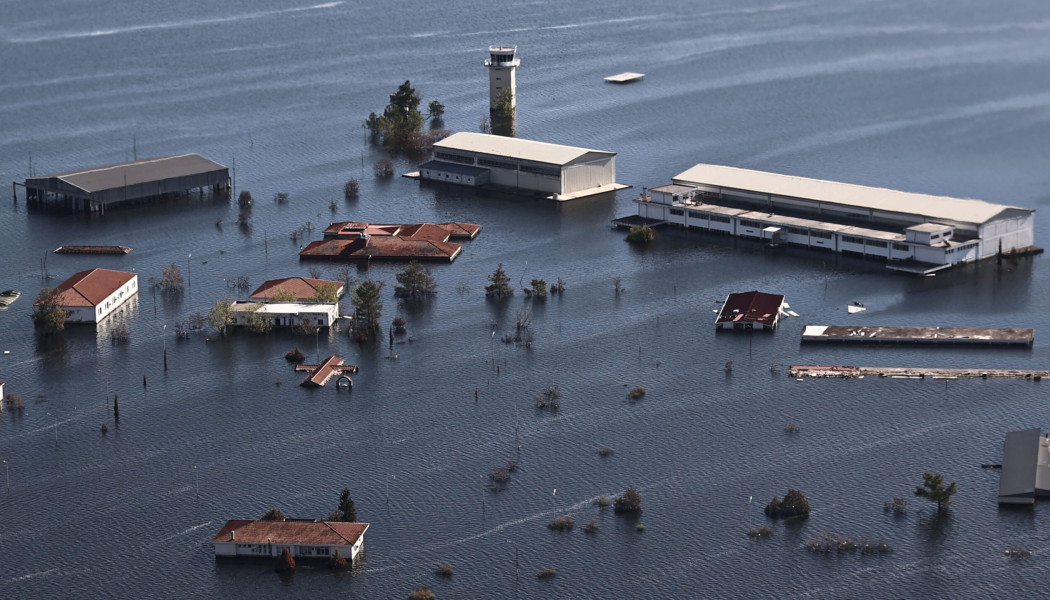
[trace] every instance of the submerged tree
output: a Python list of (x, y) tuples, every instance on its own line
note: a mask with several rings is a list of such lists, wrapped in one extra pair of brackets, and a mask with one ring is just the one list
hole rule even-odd
[(341, 493), (338, 508), (329, 515), (329, 520), (347, 522), (357, 522), (357, 515), (355, 505), (348, 488), (344, 488)]
[(425, 267), (417, 260), (411, 260), (403, 271), (394, 274), (398, 284), (394, 287), (395, 296), (401, 298), (412, 298), (428, 296), (436, 292), (436, 282), (429, 267)]
[(626, 237), (626, 241), (633, 243), (644, 245), (652, 242), (655, 238), (655, 233), (653, 229), (647, 225), (644, 224), (636, 227), (631, 227)]
[(491, 284), (485, 287), (486, 296), (500, 298), (507, 296), (513, 295), (514, 288), (509, 285), (510, 280), (503, 267), (503, 263), (499, 263), (497, 268), (488, 278)]
[(393, 150), (404, 151), (417, 151), (430, 147), (435, 139), (435, 133), (424, 134), (422, 130), (427, 118), (439, 119), (444, 112), (444, 106), (434, 100), (428, 104), (429, 117), (424, 117), (418, 107), (422, 99), (407, 79), (389, 98), (389, 102), (381, 116), (371, 112), (364, 125), (369, 130), (374, 140)]
[(182, 293), (184, 286), (184, 281), (179, 268), (175, 263), (172, 263), (162, 268), (162, 277), (158, 280), (151, 278), (151, 283), (158, 287), (164, 292), (168, 294), (173, 294)]
[(923, 475), (923, 486), (916, 486), (914, 494), (916, 496), (925, 498), (936, 503), (938, 512), (942, 511), (952, 503), (951, 497), (958, 491), (955, 481), (946, 486), (943, 475), (926, 472)]
[(34, 307), (31, 317), (35, 325), (44, 333), (48, 335), (58, 333), (64, 329), (66, 314), (59, 304), (59, 292), (55, 289), (43, 287), (38, 294), (38, 300)]
[(639, 513), (642, 509), (642, 497), (632, 485), (622, 495), (617, 497), (613, 503), (615, 512), (620, 514), (625, 513)]
[(378, 330), (379, 322), (382, 312), (383, 304), (380, 298), (381, 283), (371, 280), (365, 280), (355, 286), (351, 299), (356, 315), (355, 326), (359, 333), (369, 333), (373, 334)]
[(212, 329), (219, 335), (225, 335), (227, 328), (233, 324), (233, 317), (231, 308), (232, 302), (228, 300), (222, 299), (216, 301), (210, 310), (207, 316), (207, 320)]
[(810, 506), (808, 501), (800, 491), (794, 489), (790, 489), (781, 501), (777, 496), (765, 507), (764, 511), (766, 515), (773, 518), (788, 517), (808, 517), (810, 513)]

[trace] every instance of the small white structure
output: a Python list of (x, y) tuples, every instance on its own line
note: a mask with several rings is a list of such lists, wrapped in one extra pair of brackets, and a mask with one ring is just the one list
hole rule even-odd
[[(66, 314), (66, 322), (81, 323), (98, 323), (138, 293), (138, 281), (137, 274), (97, 268), (77, 273), (55, 288), (58, 304)], [(37, 301), (34, 305), (40, 305), (43, 301)]]
[(541, 194), (555, 200), (562, 201), (630, 187), (616, 183), (616, 153), (495, 135), (467, 132), (458, 132), (434, 144), (434, 159), (421, 165), (418, 176), (422, 179), (475, 186), (488, 185), (518, 193)]
[(489, 69), (490, 95), (490, 112), (497, 112), (497, 105), (500, 100), (500, 95), (509, 90), (509, 99), (511, 112), (516, 108), (516, 67), (520, 65), (520, 60), (516, 55), (517, 46), (489, 46), (489, 58), (485, 60), (484, 65)]
[(1034, 250), (1034, 210), (977, 200), (928, 195), (714, 165), (699, 164), (674, 177), (671, 184), (654, 188), (637, 199), (639, 216), (649, 220), (761, 240), (774, 244), (789, 244), (887, 260), (890, 269), (923, 274), (993, 256), (1000, 252), (1029, 252)]
[(238, 301), (233, 303), (230, 308), (233, 326), (246, 326), (250, 324), (250, 315), (257, 313), (262, 315), (276, 327), (287, 327), (301, 325), (308, 325), (322, 327), (330, 327), (338, 317), (338, 303), (287, 303), (271, 302), (267, 303)]
[(342, 557), (351, 562), (355, 561), (363, 548), (364, 536), (370, 524), (314, 520), (288, 519), (282, 521), (262, 520), (229, 520), (212, 540), (216, 558), (235, 558), (239, 557), (276, 558), (287, 548), (294, 559), (329, 559), (338, 551)]

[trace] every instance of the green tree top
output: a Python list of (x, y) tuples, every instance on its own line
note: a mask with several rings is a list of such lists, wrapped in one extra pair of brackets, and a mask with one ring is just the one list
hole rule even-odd
[(925, 498), (936, 503), (939, 512), (945, 509), (952, 502), (951, 498), (957, 491), (957, 487), (955, 481), (945, 487), (944, 475), (927, 472), (923, 474), (923, 485), (917, 486), (914, 493), (916, 496)]
[(330, 303), (338, 302), (338, 294), (337, 296), (338, 287), (336, 283), (330, 282), (326, 282), (318, 285), (315, 289), (315, 293), (311, 300), (315, 302)]
[(43, 333), (49, 335), (61, 332), (64, 328), (66, 313), (58, 303), (58, 292), (52, 288), (44, 287), (39, 291), (38, 302), (34, 307), (31, 317), (35, 325), (41, 329)]
[(217, 300), (210, 310), (207, 316), (207, 320), (212, 329), (217, 333), (221, 335), (225, 335), (227, 329), (233, 322), (233, 317), (231, 309), (232, 302), (228, 300)]
[(400, 272), (395, 274), (398, 285), (395, 285), (394, 292), (396, 297), (420, 297), (434, 294), (436, 289), (435, 280), (429, 268), (425, 268), (418, 260), (413, 260)]
[(499, 263), (497, 269), (487, 278), (491, 283), (485, 288), (487, 296), (499, 298), (512, 295), (515, 289), (509, 285), (510, 280), (503, 267), (503, 263)]
[(344, 488), (341, 493), (339, 503), (337, 510), (333, 515), (338, 514), (338, 520), (345, 522), (357, 522), (357, 515), (355, 505), (348, 488)]
[(271, 508), (259, 519), (266, 521), (285, 521), (286, 517), (280, 509), (275, 508)]
[(382, 314), (383, 303), (380, 298), (380, 291), (383, 284), (370, 280), (365, 280), (356, 285), (352, 293), (351, 301), (357, 315), (357, 320), (374, 333), (378, 326), (378, 322)]

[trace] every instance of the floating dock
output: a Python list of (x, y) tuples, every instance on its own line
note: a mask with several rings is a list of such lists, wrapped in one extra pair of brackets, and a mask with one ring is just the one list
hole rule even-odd
[(821, 342), (873, 344), (877, 343), (938, 345), (943, 344), (956, 345), (960, 344), (977, 345), (1013, 345), (1032, 346), (1034, 339), (1034, 329), (999, 328), (912, 327), (894, 326), (869, 326), (805, 325), (801, 333), (801, 343), (817, 343)]
[(627, 72), (603, 78), (608, 83), (624, 84), (639, 81), (644, 77), (644, 73)]
[(131, 252), (133, 248), (122, 246), (86, 246), (68, 245), (61, 246), (52, 252), (62, 254), (83, 254), (106, 255), (125, 255)]
[(1044, 377), (1050, 377), (1050, 371), (1044, 370), (982, 369), (961, 369), (939, 368), (905, 367), (824, 366), (820, 365), (793, 365), (789, 367), (789, 376), (797, 378), (807, 377), (820, 378), (859, 378), (865, 376), (917, 379), (1002, 378), (1015, 378), (1039, 381)]

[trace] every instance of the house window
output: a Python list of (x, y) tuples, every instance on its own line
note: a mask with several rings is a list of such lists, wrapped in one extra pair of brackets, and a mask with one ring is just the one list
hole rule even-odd
[(683, 209), (670, 209), (670, 213), (671, 215), (680, 216), (684, 215), (684, 213)]
[(908, 251), (909, 247), (905, 244), (895, 243), (893, 245), (893, 249), (899, 251)]
[(867, 243), (870, 246), (884, 248), (888, 247), (887, 246), (887, 242), (883, 241), (868, 240)]
[(743, 219), (739, 221), (741, 226), (753, 228), (761, 228), (762, 224), (756, 221), (748, 220), (743, 220)]
[(864, 239), (859, 237), (843, 235), (840, 239), (844, 242), (862, 245), (865, 243)]
[(813, 237), (825, 239), (832, 239), (832, 233), (828, 232), (813, 230), (809, 233)]

